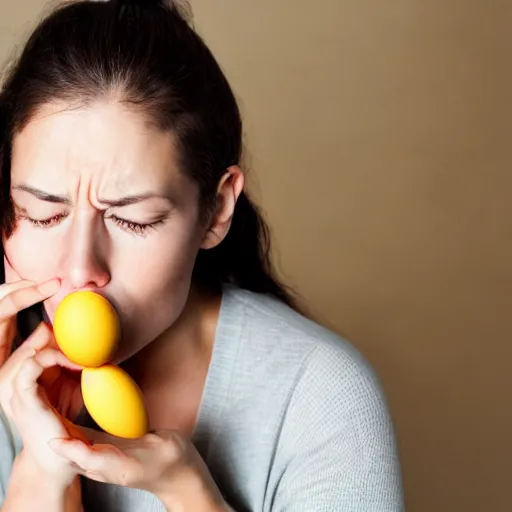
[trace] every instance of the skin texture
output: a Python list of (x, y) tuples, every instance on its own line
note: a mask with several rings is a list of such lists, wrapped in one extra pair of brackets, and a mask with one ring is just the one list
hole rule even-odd
[[(217, 208), (207, 223), (200, 222), (199, 197), (196, 185), (177, 167), (179, 159), (173, 134), (156, 131), (143, 116), (114, 101), (105, 100), (81, 109), (64, 104), (45, 105), (13, 139), (11, 181), (17, 221), (12, 236), (3, 239), (7, 284), (0, 286), (0, 316), (5, 311), (5, 324), (0, 335), (0, 348), (4, 357), (0, 364), (0, 395), (14, 397), (17, 405), (10, 416), (21, 430), (26, 463), (18, 465), (53, 474), (63, 492), (69, 494), (69, 486), (78, 473), (104, 481), (153, 490), (170, 508), (186, 506), (195, 510), (224, 510), (224, 503), (206, 467), (187, 438), (195, 422), (213, 348), (220, 298), (200, 291), (192, 284), (192, 273), (198, 250), (214, 248), (228, 233), (237, 200), (244, 186), (244, 176), (236, 165), (226, 170), (217, 187)], [(51, 322), (58, 304), (69, 292), (90, 289), (107, 297), (119, 312), (123, 336), (114, 363), (124, 362), (144, 393), (153, 433), (125, 447), (107, 436), (94, 448), (83, 437), (95, 443), (93, 432), (78, 433), (69, 422), (77, 408), (73, 380), (60, 371), (51, 373), (52, 368), (69, 365), (58, 352), (50, 329), (44, 327), (40, 350), (50, 350), (51, 357), (30, 352), (4, 359), (12, 343), (15, 311), (42, 300)], [(52, 290), (21, 301), (12, 289), (37, 287), (46, 282)], [(161, 469), (147, 481), (139, 476), (149, 474), (147, 464)], [(23, 399), (27, 389), (32, 389), (33, 403), (29, 408)], [(48, 424), (46, 432), (31, 432), (32, 425)], [(122, 466), (126, 481), (112, 482)], [(193, 489), (187, 496), (176, 494), (175, 488)], [(9, 409), (11, 398), (3, 400), (2, 407)], [(190, 486), (176, 486), (184, 477)], [(47, 456), (49, 447), (58, 458)], [(165, 447), (154, 452), (155, 445)]]
[[(47, 105), (14, 139), (12, 158), (12, 196), (15, 203), (18, 220), (14, 234), (4, 242), (5, 255), (20, 277), (38, 282), (57, 277), (62, 283), (60, 291), (44, 303), (51, 321), (58, 304), (67, 293), (77, 289), (91, 289), (103, 294), (114, 304), (120, 315), (124, 336), (118, 359), (125, 360), (159, 336), (178, 319), (188, 301), (194, 260), (200, 248), (210, 248), (220, 242), (227, 232), (237, 196), (232, 179), (219, 194), (220, 210), (209, 226), (199, 223), (199, 199), (196, 187), (178, 168), (176, 151), (172, 134), (155, 131), (141, 116), (126, 109), (119, 104), (103, 102), (86, 109), (71, 110), (65, 105)], [(123, 206), (109, 206), (106, 202), (147, 194), (151, 197)], [(68, 203), (44, 201), (25, 189), (36, 189), (61, 198)], [(152, 227), (141, 228), (136, 225), (154, 223)], [(237, 181), (244, 180), (236, 170)]]
[[(12, 161), (12, 194), (18, 214), (17, 228), (11, 238), (4, 242), (6, 256), (19, 275), (39, 282), (56, 276), (62, 280), (61, 290), (44, 304), (51, 320), (57, 305), (66, 294), (76, 289), (91, 289), (99, 291), (114, 303), (120, 313), (124, 332), (131, 335), (124, 337), (121, 358), (126, 358), (151, 341), (178, 318), (187, 298), (195, 255), (201, 246), (204, 231), (198, 227), (198, 198), (193, 185), (177, 169), (171, 136), (150, 130), (135, 114), (108, 103), (85, 110), (60, 111), (53, 106), (43, 110), (14, 140)], [(116, 200), (140, 194), (159, 196), (122, 207), (109, 207), (101, 200)], [(30, 187), (66, 199), (70, 204), (46, 202), (17, 187)], [(117, 217), (136, 223), (162, 222), (144, 232), (130, 231), (130, 224), (117, 221)], [(29, 219), (48, 221), (53, 218), (47, 226), (33, 224)]]

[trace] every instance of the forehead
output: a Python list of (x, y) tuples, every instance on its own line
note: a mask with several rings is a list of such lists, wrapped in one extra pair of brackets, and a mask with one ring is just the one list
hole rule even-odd
[(116, 102), (99, 102), (87, 108), (73, 108), (65, 104), (45, 105), (14, 138), (11, 169), (13, 182), (29, 182), (32, 186), (46, 189), (50, 187), (59, 189), (68, 188), (83, 180), (94, 180), (103, 193), (140, 191), (140, 188), (165, 189), (181, 180), (174, 138), (171, 133), (159, 131), (146, 122), (142, 114), (130, 110)]

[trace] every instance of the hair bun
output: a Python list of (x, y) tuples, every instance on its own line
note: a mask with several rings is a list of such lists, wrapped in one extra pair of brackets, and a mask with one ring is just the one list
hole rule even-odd
[(160, 0), (161, 3), (168, 6), (176, 11), (189, 25), (193, 25), (193, 13), (192, 8), (188, 0)]

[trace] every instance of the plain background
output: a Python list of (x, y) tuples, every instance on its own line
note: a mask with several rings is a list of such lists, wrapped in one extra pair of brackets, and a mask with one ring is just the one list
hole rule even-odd
[[(379, 373), (389, 397), (399, 439), (408, 512), (509, 512), (512, 507), (512, 271), (512, 175), (511, 171), (512, 3), (508, 0), (240, 0), (192, 0), (196, 25), (222, 64), (236, 92), (245, 118), (252, 188), (263, 206), (274, 232), (279, 266), (322, 321), (347, 337), (367, 356)], [(45, 0), (0, 0), (0, 58), (5, 59), (39, 14)]]

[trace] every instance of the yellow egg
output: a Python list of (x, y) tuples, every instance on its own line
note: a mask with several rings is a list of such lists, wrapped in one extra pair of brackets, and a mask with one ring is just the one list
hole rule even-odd
[(107, 364), (98, 368), (86, 368), (82, 370), (81, 386), (84, 403), (91, 417), (103, 430), (112, 435), (124, 438), (133, 439), (145, 435), (148, 431), (148, 417), (142, 393), (137, 385), (125, 371), (118, 367), (111, 364)]
[(62, 351), (69, 359), (77, 364), (88, 367), (98, 367), (111, 360), (116, 349), (120, 333), (120, 326), (118, 317), (112, 305), (102, 296), (91, 291), (77, 291), (69, 294), (61, 302), (57, 308), (54, 319), (53, 328), (56, 341)]

